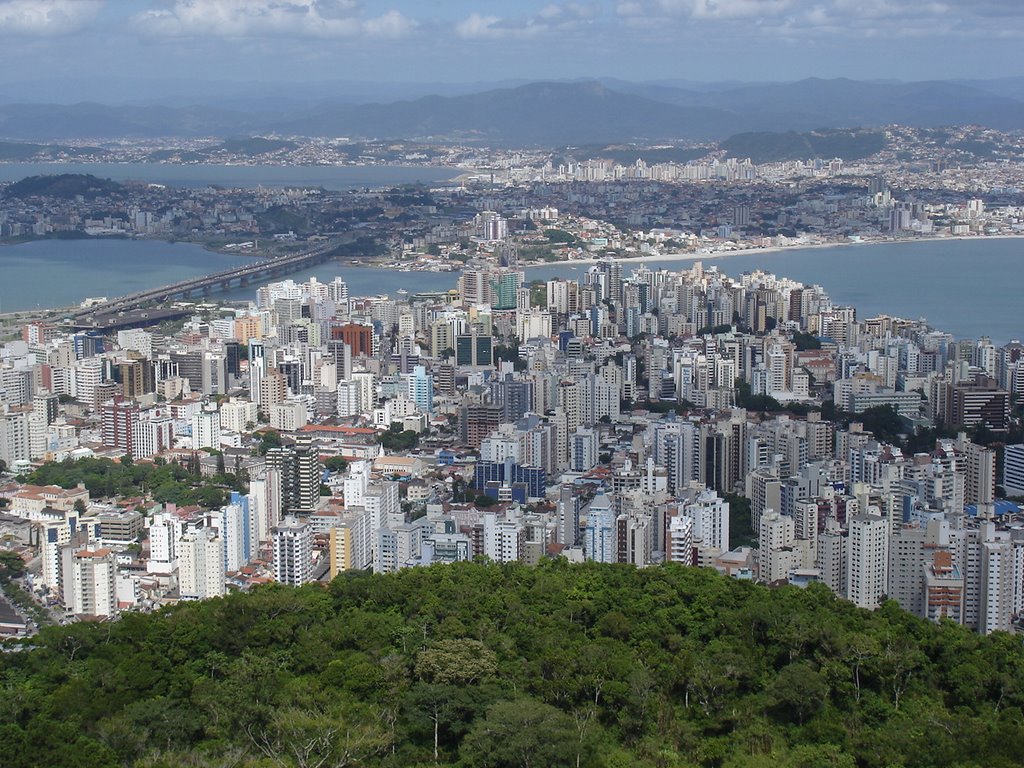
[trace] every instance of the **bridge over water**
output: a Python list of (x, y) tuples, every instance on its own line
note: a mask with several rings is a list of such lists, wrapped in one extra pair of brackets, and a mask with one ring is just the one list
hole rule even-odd
[(154, 304), (164, 303), (176, 299), (186, 299), (227, 291), (234, 287), (244, 287), (255, 281), (264, 281), (287, 274), (293, 273), (305, 267), (330, 261), (339, 241), (324, 243), (308, 251), (253, 263), (206, 275), (187, 279), (179, 282), (118, 297), (104, 303), (77, 310), (66, 315), (65, 322), (80, 329), (125, 327), (117, 319), (131, 315), (139, 319), (139, 310)]

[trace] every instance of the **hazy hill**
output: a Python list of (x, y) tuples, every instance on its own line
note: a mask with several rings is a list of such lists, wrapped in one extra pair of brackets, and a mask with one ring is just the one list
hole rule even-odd
[(795, 82), (746, 85), (720, 84), (628, 83), (623, 81), (543, 82), (464, 93), (448, 88), (445, 94), (390, 102), (386, 94), (402, 93), (401, 88), (382, 88), (378, 103), (353, 103), (352, 87), (341, 84), (316, 106), (300, 107), (311, 102), (308, 93), (301, 99), (278, 98), (261, 101), (259, 111), (240, 108), (256, 101), (240, 96), (233, 110), (208, 106), (179, 107), (160, 105), (109, 106), (98, 104), (0, 104), (0, 137), (30, 141), (76, 138), (233, 136), (263, 133), (396, 139), (471, 140), (499, 145), (535, 145), (552, 146), (670, 140), (719, 140), (737, 133), (807, 131), (825, 128), (875, 127), (895, 123), (921, 127), (977, 124), (1003, 130), (1024, 129), (1024, 100), (1012, 97), (1023, 90), (1015, 79), (974, 83), (945, 82), (888, 83), (813, 79)]
[(314, 135), (325, 134), (372, 136), (386, 138), (412, 137), (459, 138), (506, 144), (534, 144), (549, 145), (677, 138), (702, 139), (713, 138), (734, 121), (733, 115), (718, 109), (687, 109), (612, 90), (596, 82), (570, 83), (538, 83), (462, 96), (446, 97), (429, 96), (411, 101), (344, 107), (318, 112), (283, 126), (285, 132)]
[(1024, 102), (990, 93), (970, 86), (941, 81), (906, 83), (880, 83), (856, 81), (843, 78), (827, 80), (811, 78), (792, 83), (765, 84), (702, 94), (700, 101), (704, 105), (758, 115), (761, 120), (779, 124), (771, 129), (805, 130), (829, 127), (876, 126), (895, 123), (921, 127), (947, 125), (978, 124), (1004, 130), (1024, 127)]
[(76, 138), (112, 138), (189, 137), (219, 135), (236, 135), (262, 119), (257, 115), (236, 113), (205, 107), (176, 108), (160, 106), (110, 106), (94, 103), (79, 103), (70, 105), (11, 104), (0, 107), (0, 136), (29, 140), (60, 140)]

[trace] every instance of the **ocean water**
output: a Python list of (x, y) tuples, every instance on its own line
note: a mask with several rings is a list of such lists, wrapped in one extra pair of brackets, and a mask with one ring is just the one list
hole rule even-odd
[[(758, 268), (825, 288), (835, 302), (857, 306), (859, 318), (883, 313), (927, 320), (934, 326), (966, 339), (989, 335), (997, 344), (1024, 337), (1024, 237), (874, 244), (790, 250), (701, 259), (706, 269), (712, 266), (733, 277)], [(249, 262), (252, 257), (215, 255), (196, 245), (140, 240), (47, 240), (0, 248), (0, 312), (74, 304), (89, 296), (116, 296)], [(297, 271), (291, 278), (301, 281), (313, 276), (325, 282), (340, 274), (354, 295), (396, 294), (401, 288), (411, 292), (448, 290), (456, 285), (457, 273), (413, 273), (329, 263)], [(589, 265), (560, 264), (527, 269), (527, 280), (557, 277), (581, 278)], [(649, 269), (687, 269), (694, 260), (662, 261), (642, 260)], [(230, 299), (254, 298), (254, 286), (225, 294)], [(634, 270), (632, 261), (624, 263), (625, 276)]]

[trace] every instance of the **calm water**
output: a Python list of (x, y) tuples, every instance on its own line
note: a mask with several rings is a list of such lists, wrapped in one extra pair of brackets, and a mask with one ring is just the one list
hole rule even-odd
[(0, 163), (0, 182), (15, 181), (34, 175), (75, 173), (88, 174), (117, 181), (134, 180), (179, 187), (198, 188), (214, 185), (229, 187), (258, 187), (321, 186), (329, 191), (366, 187), (378, 187), (419, 182), (433, 183), (451, 180), (461, 172), (454, 168), (398, 166), (323, 167), (317, 166), (234, 166), (207, 164), (185, 165), (150, 163)]
[(173, 283), (188, 278), (251, 262), (251, 257), (217, 255), (192, 244), (144, 240), (73, 240), (67, 241), (41, 240), (13, 246), (0, 246), (0, 312), (76, 305), (87, 297), (100, 296), (112, 297)]
[[(713, 265), (732, 277), (759, 268), (801, 281), (822, 285), (836, 302), (855, 305), (861, 318), (883, 313), (926, 318), (935, 326), (967, 339), (989, 334), (997, 344), (1024, 337), (1024, 238), (880, 244), (797, 250), (702, 259), (706, 268)], [(196, 245), (141, 241), (42, 241), (0, 248), (0, 309), (7, 311), (76, 303), (88, 296), (113, 296), (165, 284), (252, 260), (213, 254)], [(299, 281), (315, 276), (324, 282), (341, 275), (354, 295), (444, 290), (456, 285), (457, 273), (409, 273), (325, 263), (290, 276)], [(528, 280), (559, 276), (579, 279), (589, 266), (561, 264), (527, 269)], [(648, 268), (686, 269), (692, 262), (643, 260)], [(254, 298), (254, 288), (228, 293), (233, 300)], [(627, 261), (623, 270), (627, 276), (634, 267)]]

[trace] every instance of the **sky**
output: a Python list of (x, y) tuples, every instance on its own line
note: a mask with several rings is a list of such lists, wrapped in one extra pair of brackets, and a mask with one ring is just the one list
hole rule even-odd
[(463, 0), (0, 0), (0, 96), (23, 93), (30, 85), (37, 100), (75, 100), (76, 93), (106, 95), (115, 102), (122, 81), (169, 80), (295, 82), (364, 81), (387, 82), (479, 82), (607, 77), (638, 81), (788, 81), (808, 77), (903, 80), (1024, 76), (1024, 0), (567, 0), (563, 2)]

